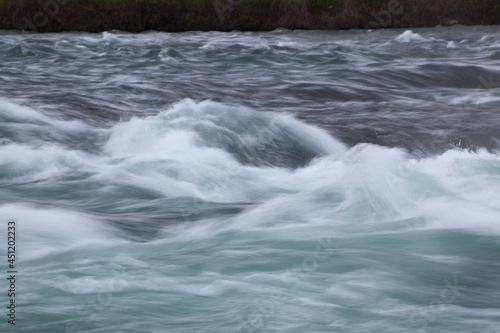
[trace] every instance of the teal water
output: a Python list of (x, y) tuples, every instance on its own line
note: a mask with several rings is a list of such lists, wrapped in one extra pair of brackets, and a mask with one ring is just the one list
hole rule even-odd
[[(125, 34), (120, 32), (45, 34), (0, 32), (0, 198), (2, 278), (0, 332), (452, 332), (495, 333), (500, 325), (500, 115), (500, 27), (455, 27), (401, 30), (321, 32), (279, 30), (267, 33), (211, 32)], [(7, 324), (6, 221), (17, 220), (17, 265), (16, 326)]]

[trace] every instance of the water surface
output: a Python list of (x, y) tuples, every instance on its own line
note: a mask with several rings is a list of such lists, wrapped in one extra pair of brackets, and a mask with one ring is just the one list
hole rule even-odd
[[(408, 30), (348, 31), (199, 32), (127, 34), (122, 32), (39, 34), (0, 31), (0, 218), (17, 220), (18, 229), (18, 268), (17, 327), (1, 322), (2, 331), (43, 332), (496, 332), (500, 321), (500, 155), (500, 28), (455, 26)], [(6, 259), (4, 245), (0, 253)]]

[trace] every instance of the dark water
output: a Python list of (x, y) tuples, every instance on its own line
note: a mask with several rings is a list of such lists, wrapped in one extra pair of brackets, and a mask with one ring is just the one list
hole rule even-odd
[[(328, 32), (314, 31), (147, 33), (102, 33), (27, 34), (0, 31), (0, 218), (17, 220), (19, 231), (17, 326), (8, 325), (2, 313), (1, 332), (492, 332), (500, 326), (500, 155), (500, 27), (429, 27), (430, 29)], [(6, 259), (6, 246), (2, 245), (0, 253)]]

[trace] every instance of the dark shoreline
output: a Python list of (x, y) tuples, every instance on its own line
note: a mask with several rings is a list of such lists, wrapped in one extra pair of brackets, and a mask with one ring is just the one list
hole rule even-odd
[(500, 25), (500, 0), (309, 0), (0, 0), (0, 30), (25, 30), (41, 32), (79, 31), (98, 32), (113, 30), (136, 32), (151, 30), (177, 32), (194, 30), (205, 31), (217, 30), (222, 31), (267, 31), (279, 28), (296, 29), (362, 29), (430, 27), (438, 25)]

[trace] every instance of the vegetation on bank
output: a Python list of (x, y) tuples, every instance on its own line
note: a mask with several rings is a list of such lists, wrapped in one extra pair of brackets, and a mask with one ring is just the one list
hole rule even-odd
[(32, 30), (41, 32), (78, 31), (100, 32), (112, 29), (135, 32), (150, 30), (169, 31), (204, 30), (272, 30), (277, 28), (300, 29), (351, 29), (402, 28), (457, 24), (472, 25), (487, 25), (500, 24), (500, 0), (0, 0), (0, 29)]

